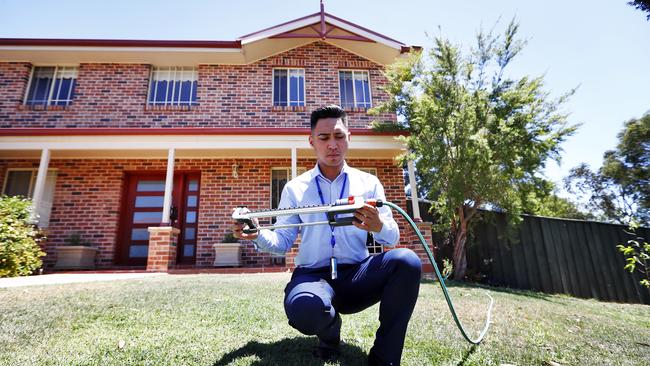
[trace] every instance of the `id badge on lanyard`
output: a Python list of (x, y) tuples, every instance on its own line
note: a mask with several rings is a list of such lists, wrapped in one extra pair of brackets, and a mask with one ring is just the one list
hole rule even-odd
[[(332, 255), (330, 261), (331, 279), (333, 280), (337, 279), (338, 275), (337, 267), (338, 263), (337, 259), (334, 255), (334, 249), (336, 242), (334, 235), (334, 227), (330, 226), (332, 234), (330, 242), (332, 249)], [(319, 175), (316, 178), (316, 183), (320, 200), (322, 205), (325, 205), (325, 203), (321, 188), (319, 182)], [(344, 173), (344, 179), (343, 183), (339, 197), (339, 200), (342, 199), (345, 191), (345, 187), (347, 182), (347, 173)]]

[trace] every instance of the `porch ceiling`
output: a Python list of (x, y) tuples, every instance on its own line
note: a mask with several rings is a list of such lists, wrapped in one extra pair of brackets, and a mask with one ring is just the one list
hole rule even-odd
[[(244, 45), (240, 48), (204, 48), (124, 47), (50, 46), (24, 46), (2, 45), (0, 39), (0, 62), (29, 62), (36, 65), (60, 64), (65, 65), (77, 65), (83, 63), (114, 63), (137, 64), (151, 64), (159, 66), (192, 66), (204, 64), (209, 65), (225, 64), (236, 65), (249, 64), (319, 40), (321, 38), (297, 38), (293, 39), (263, 39)], [(381, 43), (375, 43), (333, 39), (327, 39), (326, 42), (383, 65), (392, 63), (397, 58), (402, 57), (401, 51)]]
[[(94, 159), (99, 158), (166, 159), (169, 148), (175, 148), (176, 159), (200, 158), (291, 158), (291, 149), (295, 148), (299, 158), (312, 157), (313, 153), (306, 136), (292, 135), (283, 136), (255, 135), (236, 136), (212, 135), (174, 135), (152, 136), (0, 136), (0, 159), (39, 159), (42, 149), (50, 149), (52, 159)], [(404, 152), (404, 147), (392, 136), (352, 135), (348, 157), (353, 158), (385, 159), (395, 157)]]

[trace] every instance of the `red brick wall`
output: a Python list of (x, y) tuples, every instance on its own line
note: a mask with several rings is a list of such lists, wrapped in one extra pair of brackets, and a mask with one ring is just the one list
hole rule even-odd
[[(99, 247), (97, 264), (104, 267), (113, 265), (123, 191), (125, 172), (165, 172), (166, 160), (98, 159), (66, 160), (52, 159), (49, 168), (58, 170), (46, 250), (45, 263), (50, 266), (55, 262), (56, 247), (64, 244), (64, 239), (73, 232), (81, 232), (83, 237)], [(178, 159), (175, 164), (175, 171), (201, 171), (201, 178), (197, 255), (196, 266), (211, 267), (214, 260), (212, 244), (220, 241), (231, 226), (231, 208), (237, 205), (245, 205), (252, 209), (265, 209), (270, 207), (270, 195), (271, 167), (290, 167), (292, 162), (288, 159), (236, 159), (239, 166), (239, 179), (232, 178), (232, 159)], [(405, 207), (404, 183), (401, 169), (391, 160), (352, 159), (347, 162), (352, 166), (363, 167), (375, 167), (379, 178), (382, 182), (389, 200)], [(242, 259), (244, 266), (255, 266), (270, 265), (269, 254), (256, 252), (251, 243), (245, 243)], [(38, 168), (38, 160), (5, 160), (0, 162), (0, 177), (4, 180), (6, 168)], [(298, 166), (311, 169), (316, 161), (312, 159), (299, 159)], [(288, 257), (287, 264), (292, 266), (296, 245), (293, 254)], [(407, 239), (410, 232), (402, 229), (402, 238)], [(399, 226), (405, 229), (405, 222), (398, 217)]]
[[(339, 69), (363, 69), (369, 71), (373, 106), (388, 97), (381, 89), (386, 82), (380, 65), (323, 42), (317, 42), (247, 65), (199, 65), (198, 70), (198, 83), (197, 96), (199, 105), (188, 110), (151, 110), (145, 107), (151, 66), (144, 64), (80, 64), (73, 103), (64, 109), (50, 110), (33, 110), (24, 108), (22, 104), (31, 68), (30, 63), (0, 63), (0, 128), (31, 127), (66, 128), (85, 127), (261, 127), (276, 128), (309, 126), (309, 111), (319, 106), (334, 103), (339, 105), (338, 74)], [(306, 107), (296, 110), (284, 110), (272, 107), (272, 68), (289, 66), (305, 68)], [(396, 115), (390, 114), (372, 117), (361, 111), (350, 113), (350, 126), (354, 128), (364, 128), (374, 119), (396, 121)]]
[(31, 69), (30, 63), (4, 63), (0, 62), (0, 120), (2, 125), (6, 125), (13, 122), (18, 124), (14, 127), (21, 127), (20, 119), (25, 117), (16, 114), (17, 106), (22, 104)]

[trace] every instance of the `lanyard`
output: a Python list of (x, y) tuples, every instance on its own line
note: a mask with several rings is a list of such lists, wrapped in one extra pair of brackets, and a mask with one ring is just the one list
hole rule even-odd
[[(316, 176), (316, 183), (319, 196), (322, 205), (325, 205), (325, 203), (322, 191), (320, 186), (319, 181), (320, 176)], [(339, 198), (339, 200), (343, 198), (344, 193), (347, 180), (347, 173), (343, 173), (344, 175), (344, 179), (340, 193)], [(332, 234), (330, 243), (333, 249), (336, 244), (336, 241), (334, 235), (334, 227), (330, 226), (332, 233)]]

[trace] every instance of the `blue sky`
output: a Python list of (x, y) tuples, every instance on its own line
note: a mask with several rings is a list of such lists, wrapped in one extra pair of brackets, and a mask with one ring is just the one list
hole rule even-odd
[[(650, 109), (650, 24), (645, 14), (627, 5), (628, 0), (528, 1), (495, 0), (491, 1), (387, 0), (325, 0), (325, 7), (327, 12), (410, 45), (432, 46), (430, 36), (443, 35), (466, 49), (474, 44), (476, 32), (481, 28), (489, 30), (499, 21), (496, 30), (501, 31), (514, 16), (520, 24), (520, 36), (529, 43), (515, 60), (510, 71), (511, 77), (544, 75), (546, 90), (556, 97), (579, 85), (579, 89), (563, 109), (570, 113), (570, 123), (583, 123), (578, 133), (564, 142), (561, 167), (551, 162), (546, 170), (548, 178), (559, 182), (573, 166), (585, 161), (595, 169), (601, 165), (603, 152), (615, 147), (617, 134), (626, 120), (640, 117)], [(234, 40), (243, 35), (319, 11), (319, 0), (248, 1), (203, 1), (195, 0), (173, 1), (118, 0), (104, 1), (60, 1), (0, 0), (0, 37), (43, 38)]]

